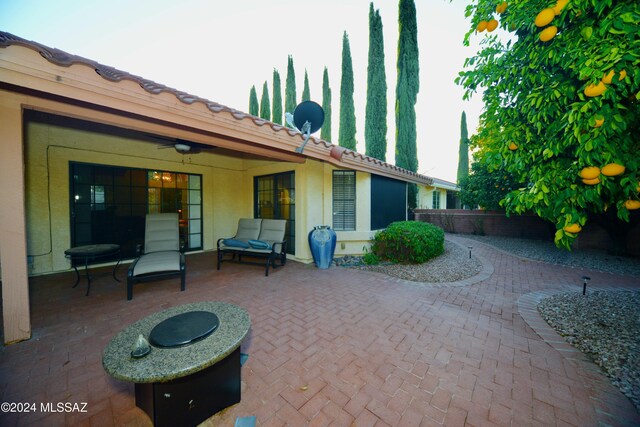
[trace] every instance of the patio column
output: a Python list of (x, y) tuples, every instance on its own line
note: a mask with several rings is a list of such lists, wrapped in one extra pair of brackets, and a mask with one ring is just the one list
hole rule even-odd
[(27, 262), (25, 208), (25, 174), (23, 150), (23, 130), (21, 106), (15, 95), (7, 92), (0, 92), (0, 148), (2, 153), (0, 157), (0, 260), (2, 288), (4, 339), (6, 344), (29, 339), (31, 335)]

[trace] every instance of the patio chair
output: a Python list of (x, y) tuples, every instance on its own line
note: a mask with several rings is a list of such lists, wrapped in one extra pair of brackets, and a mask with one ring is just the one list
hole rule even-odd
[(153, 280), (166, 277), (181, 276), (181, 291), (185, 290), (186, 267), (184, 254), (179, 251), (179, 225), (177, 213), (164, 213), (162, 214), (150, 214), (146, 216), (145, 235), (145, 241), (142, 253), (129, 267), (127, 278), (127, 300), (131, 300), (133, 296), (133, 285), (138, 282)]
[(250, 219), (244, 218), (239, 220), (237, 232), (233, 238), (222, 238), (217, 241), (217, 269), (219, 270), (226, 254), (230, 254), (231, 258), (226, 260), (231, 260), (241, 262), (243, 257), (258, 258), (265, 258), (265, 276), (268, 276), (270, 267), (277, 268), (276, 260), (279, 260), (279, 266), (284, 266), (286, 262), (286, 242), (285, 238), (286, 220), (278, 219)]

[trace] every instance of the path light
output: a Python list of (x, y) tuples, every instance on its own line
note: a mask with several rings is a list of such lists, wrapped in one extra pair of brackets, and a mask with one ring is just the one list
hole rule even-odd
[(591, 280), (591, 278), (587, 276), (582, 276), (583, 282), (583, 295), (586, 295), (587, 282), (590, 280)]
[(471, 252), (473, 247), (472, 246), (468, 246), (469, 252), (469, 259), (471, 259)]

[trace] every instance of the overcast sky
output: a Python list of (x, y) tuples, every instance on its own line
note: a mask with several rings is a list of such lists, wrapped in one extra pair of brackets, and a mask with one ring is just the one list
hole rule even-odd
[[(364, 153), (364, 124), (368, 43), (368, 22), (369, 0), (110, 0), (0, 0), (0, 30), (94, 60), (192, 94), (244, 111), (248, 111), (249, 89), (255, 84), (260, 99), (263, 82), (268, 81), (271, 98), (273, 68), (279, 70), (284, 88), (288, 54), (294, 58), (298, 101), (301, 97), (305, 68), (308, 72), (312, 100), (322, 104), (322, 74), (324, 67), (328, 67), (332, 97), (332, 142), (337, 143), (338, 130), (342, 35), (345, 30), (349, 34), (355, 80), (355, 99), (358, 151)], [(456, 182), (461, 112), (466, 110), (470, 135), (475, 132), (482, 105), (479, 93), (469, 102), (462, 102), (463, 89), (453, 83), (466, 58), (473, 55), (477, 46), (466, 48), (462, 44), (464, 34), (471, 24), (464, 16), (465, 0), (416, 0), (420, 63), (420, 90), (416, 107), (419, 172), (430, 176)], [(389, 126), (387, 162), (394, 163), (395, 138), (394, 120), (398, 27), (397, 22), (398, 0), (378, 0), (373, 4), (380, 12), (383, 21), (388, 95)]]

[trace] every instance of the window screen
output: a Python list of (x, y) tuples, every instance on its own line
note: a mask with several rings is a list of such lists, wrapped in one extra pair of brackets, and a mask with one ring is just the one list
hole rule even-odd
[(356, 229), (356, 223), (355, 219), (356, 209), (356, 190), (355, 171), (349, 171), (335, 170), (333, 173), (333, 229), (338, 230), (347, 231)]

